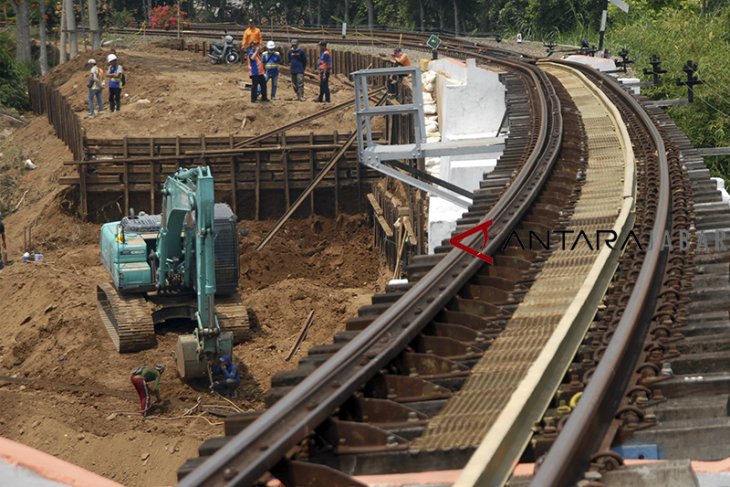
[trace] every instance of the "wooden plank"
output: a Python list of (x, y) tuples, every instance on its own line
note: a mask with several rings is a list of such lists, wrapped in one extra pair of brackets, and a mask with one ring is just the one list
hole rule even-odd
[[(339, 215), (339, 192), (340, 188), (339, 177), (339, 168), (338, 166), (340, 162), (339, 160), (335, 163), (334, 170), (334, 177), (335, 181), (334, 192), (334, 209), (335, 219), (337, 219)], [(334, 135), (335, 140), (338, 140), (338, 132), (335, 130)], [(348, 157), (346, 153), (343, 157), (344, 158)]]
[(78, 170), (80, 185), (80, 203), (81, 217), (85, 219), (88, 217), (88, 197), (86, 179), (86, 167), (79, 165)]
[[(317, 164), (317, 153), (313, 150), (309, 150), (310, 166), (310, 181), (313, 181), (315, 176), (315, 168)], [(315, 215), (314, 190), (310, 194), (310, 215)], [(310, 146), (313, 146), (313, 142), (314, 136), (313, 132), (310, 132)], [(336, 144), (336, 140), (333, 142)]]
[(288, 164), (288, 151), (283, 151), (281, 158), (281, 163), (283, 168), (284, 176), (284, 183), (285, 203), (287, 207), (290, 207), (290, 178)]
[(233, 211), (235, 215), (238, 215), (237, 208), (237, 173), (235, 159), (234, 157), (230, 157), (230, 164), (231, 180), (230, 178), (231, 186), (231, 202)]
[(260, 213), (261, 173), (261, 153), (256, 153), (255, 181), (255, 220), (260, 220)]
[(151, 138), (149, 144), (150, 153), (149, 170), (150, 192), (149, 194), (150, 198), (150, 214), (155, 214), (155, 182), (156, 178), (155, 173), (155, 161), (151, 158), (154, 157), (154, 138)]

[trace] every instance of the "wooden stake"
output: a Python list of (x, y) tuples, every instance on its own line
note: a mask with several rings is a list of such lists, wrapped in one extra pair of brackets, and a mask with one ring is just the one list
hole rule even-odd
[(293, 345), (290, 350), (285, 360), (287, 363), (298, 350), (306, 337), (308, 331), (313, 321), (314, 310), (311, 310), (306, 321), (302, 326), (297, 340)]

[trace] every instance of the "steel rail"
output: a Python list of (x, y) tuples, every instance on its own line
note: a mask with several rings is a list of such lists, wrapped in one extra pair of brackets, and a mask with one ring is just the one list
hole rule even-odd
[[(359, 46), (364, 45), (372, 46), (377, 45), (391, 45), (396, 41), (400, 46), (414, 49), (431, 50), (425, 43), (429, 36), (427, 35), (409, 34), (407, 38), (395, 33), (384, 32), (374, 36), (367, 36), (359, 32), (354, 36), (350, 35), (346, 38), (342, 38), (340, 33), (336, 31), (325, 31), (323, 36), (321, 32), (301, 33), (302, 35), (289, 31), (279, 30), (274, 30), (267, 33), (271, 39), (279, 42), (288, 41), (293, 38), (297, 38), (301, 44), (314, 43), (324, 40), (332, 44), (351, 45)], [(450, 36), (441, 36), (442, 44), (439, 49), (442, 53), (456, 45), (465, 48), (471, 48), (479, 52), (486, 50), (491, 54), (506, 57), (524, 57), (520, 54), (504, 49), (500, 49), (477, 42), (463, 40)], [(181, 36), (186, 37), (194, 37), (208, 39), (221, 39), (220, 31), (213, 31), (197, 30), (195, 31), (182, 31)], [(175, 33), (169, 31), (157, 29), (146, 29), (145, 35), (165, 37), (174, 37)], [(141, 30), (133, 28), (110, 28), (107, 32), (123, 34), (137, 34)]]
[[(634, 369), (636, 360), (643, 347), (643, 338), (651, 318), (658, 294), (669, 250), (660, 245), (654, 245), (647, 252), (634, 288), (611, 340), (577, 406), (571, 413), (567, 422), (550, 449), (543, 463), (534, 476), (531, 485), (536, 487), (549, 485), (558, 486), (574, 484), (588, 467), (592, 455), (597, 451), (619, 405), (622, 395)], [(671, 221), (671, 199), (669, 172), (666, 151), (661, 135), (641, 105), (616, 82), (601, 75), (592, 69), (576, 63), (562, 62), (575, 68), (609, 88), (638, 115), (656, 147), (659, 164), (659, 190), (656, 214), (651, 235), (652, 242), (660, 242)]]
[[(427, 276), (420, 280), (399, 300), (255, 421), (181, 481), (179, 485), (185, 487), (205, 485), (251, 485), (276, 464), (295, 446), (331, 415), (334, 410), (400, 353), (481, 267), (484, 263), (459, 250), (453, 250), (444, 257)], [(534, 150), (504, 194), (482, 221), (494, 220), (498, 235), (488, 242), (485, 251), (492, 254), (508, 236), (508, 232), (527, 211), (547, 179), (556, 160), (562, 137), (562, 118), (556, 94), (545, 73), (524, 63), (499, 60), (504, 64), (520, 70), (531, 79), (538, 101), (540, 127)], [(479, 235), (464, 243), (481, 246)]]

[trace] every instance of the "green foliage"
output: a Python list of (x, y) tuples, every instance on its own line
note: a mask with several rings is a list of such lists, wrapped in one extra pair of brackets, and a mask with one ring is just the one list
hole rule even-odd
[(15, 49), (15, 40), (8, 33), (0, 32), (0, 106), (6, 106), (21, 109), (26, 107), (28, 102), (26, 87), (26, 82), (31, 74), (30, 68), (22, 63), (17, 61), (13, 56)]
[(108, 15), (107, 19), (109, 26), (118, 27), (126, 27), (134, 24), (135, 20), (134, 13), (126, 9), (121, 10), (113, 11)]
[[(653, 98), (660, 99), (687, 98), (687, 88), (675, 86), (674, 78), (687, 79), (682, 67), (690, 59), (698, 64), (698, 77), (704, 81), (704, 85), (695, 86), (695, 103), (671, 108), (669, 114), (695, 145), (701, 147), (730, 146), (730, 95), (726, 87), (726, 81), (730, 76), (730, 44), (727, 39), (730, 26), (730, 11), (718, 16), (700, 15), (698, 3), (691, 9), (685, 8), (679, 9), (663, 8), (652, 15), (641, 18), (608, 31), (607, 38), (614, 52), (623, 47), (628, 48), (638, 67), (648, 67), (649, 58), (653, 53), (660, 56), (663, 68), (670, 72), (662, 77), (664, 81), (659, 87), (645, 89), (644, 93)], [(730, 180), (730, 166), (726, 157), (709, 159), (714, 174)]]

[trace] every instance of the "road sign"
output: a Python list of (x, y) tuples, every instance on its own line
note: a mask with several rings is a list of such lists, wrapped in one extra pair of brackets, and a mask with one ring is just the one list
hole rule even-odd
[(438, 49), (438, 48), (441, 44), (441, 40), (435, 35), (431, 35), (429, 39), (427, 40), (426, 44), (433, 49)]
[(609, 2), (613, 4), (618, 8), (626, 13), (628, 13), (629, 9), (629, 6), (625, 1), (621, 0), (609, 0)]

